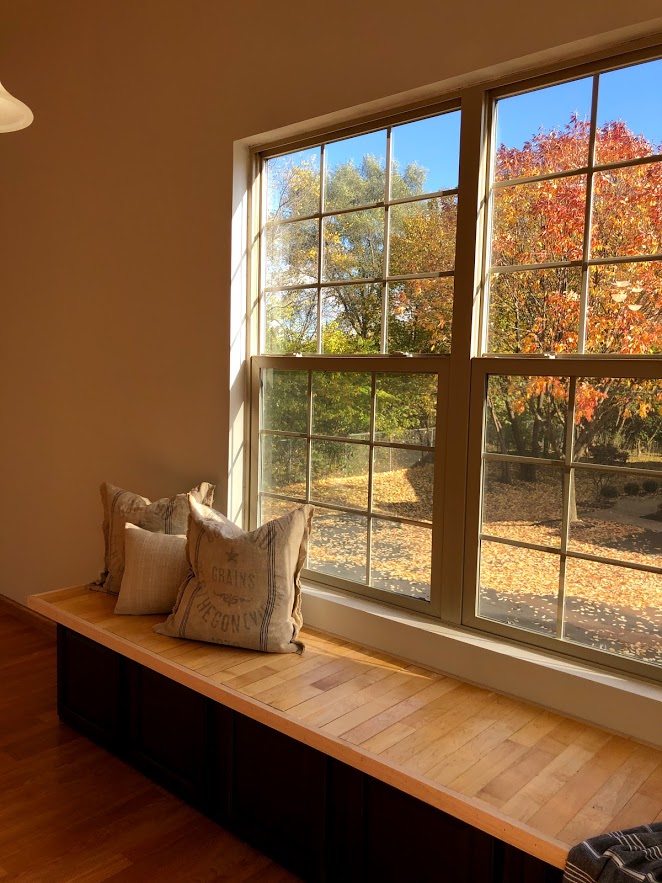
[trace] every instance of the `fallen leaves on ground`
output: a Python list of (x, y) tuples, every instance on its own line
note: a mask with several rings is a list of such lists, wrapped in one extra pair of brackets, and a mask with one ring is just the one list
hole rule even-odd
[[(662, 662), (662, 643), (657, 635), (662, 627), (662, 577), (658, 574), (570, 557), (567, 561), (565, 589), (566, 638), (629, 654)], [(557, 632), (560, 555), (484, 540), (481, 553), (481, 603), (488, 605), (480, 614), (553, 635)], [(364, 583), (367, 545), (367, 518), (323, 508), (324, 501), (366, 510), (368, 495), (367, 475), (351, 476), (330, 476), (315, 482), (316, 513), (310, 552), (315, 569)], [(560, 550), (561, 522), (561, 500), (558, 473), (538, 469), (538, 481), (490, 481), (485, 494), (483, 533)], [(662, 533), (647, 526), (609, 520), (611, 504), (578, 484), (578, 520), (570, 524), (569, 551), (647, 565), (662, 563)], [(372, 581), (378, 587), (417, 597), (429, 597), (431, 531), (425, 527), (374, 520), (373, 524)], [(373, 511), (425, 521), (431, 519), (434, 469), (431, 463), (373, 474)], [(271, 500), (268, 517), (274, 517), (293, 505)], [(305, 486), (301, 484), (282, 489), (288, 495), (305, 497)]]

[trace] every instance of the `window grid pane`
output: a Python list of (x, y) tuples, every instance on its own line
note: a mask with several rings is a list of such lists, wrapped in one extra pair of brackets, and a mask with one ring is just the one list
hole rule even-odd
[[(662, 445), (655, 440), (662, 429), (662, 384), (657, 380), (577, 376), (559, 377), (489, 375), (483, 448), (483, 491), (480, 540), (480, 573), (477, 616), (528, 631), (549, 635), (554, 621), (554, 637), (662, 666), (662, 645), (652, 639), (662, 612)], [(558, 460), (536, 456), (559, 449), (544, 396), (553, 401), (560, 432), (565, 436), (565, 455)], [(559, 388), (567, 387), (566, 415), (559, 415)], [(552, 592), (552, 570), (558, 577), (558, 589)], [(602, 418), (596, 421), (595, 409), (602, 407)], [(547, 442), (539, 436), (552, 433)]]
[[(545, 97), (553, 113), (561, 113), (554, 105), (566, 91), (577, 104), (566, 126), (531, 133), (522, 146), (506, 146), (498, 128), (493, 161), (490, 231), (492, 262), (488, 275), (488, 287), (496, 296), (489, 303), (484, 333), (484, 352), (597, 352), (640, 353), (660, 351), (649, 323), (644, 334), (599, 334), (595, 312), (590, 313), (591, 275), (605, 258), (620, 260), (653, 258), (660, 253), (659, 196), (662, 179), (662, 162), (657, 162), (662, 145), (632, 134), (625, 123), (607, 120), (603, 113), (615, 102), (616, 71), (593, 76), (592, 101), (587, 103), (584, 85), (591, 80), (580, 80), (497, 101), (496, 118), (503, 116), (513, 144), (523, 137), (522, 121), (510, 112), (521, 103), (544, 103), (532, 113), (544, 113)], [(525, 287), (526, 276), (520, 271), (550, 264), (567, 273), (580, 257), (581, 278), (577, 302), (567, 299), (565, 282), (548, 289), (541, 309), (539, 289)], [(660, 62), (647, 62), (625, 70), (624, 76), (658, 76)], [(555, 330), (555, 334), (532, 338), (526, 315), (537, 309), (537, 322)], [(508, 314), (516, 313), (523, 304), (525, 315), (505, 335)], [(647, 310), (657, 319), (662, 313), (662, 295)], [(600, 87), (603, 81), (609, 85), (609, 99), (600, 104)], [(585, 179), (583, 209), (579, 184)], [(514, 277), (507, 282), (505, 270)], [(576, 331), (574, 314), (579, 313)], [(628, 96), (619, 95), (622, 104)]]
[[(511, 354), (511, 374), (487, 378), (483, 426), (477, 615), (497, 623), (616, 655), (662, 666), (662, 644), (657, 636), (662, 615), (662, 451), (656, 441), (662, 430), (662, 387), (657, 366), (644, 375), (609, 377), (607, 356), (662, 355), (662, 286), (658, 285), (662, 186), (662, 137), (656, 136), (654, 115), (639, 119), (635, 95), (617, 84), (659, 76), (662, 67), (657, 60), (497, 100), (487, 237), (491, 266), (487, 266), (482, 353)], [(589, 362), (568, 372), (564, 416), (559, 416), (559, 398), (549, 391), (550, 379), (529, 373), (524, 359), (537, 355), (585, 355), (602, 354), (601, 372), (591, 374)], [(575, 111), (569, 121), (554, 117), (571, 107), (563, 96), (571, 96)], [(548, 126), (533, 132), (538, 113)], [(514, 113), (520, 105), (529, 107), (530, 114)], [(618, 120), (608, 115), (618, 105)], [(554, 598), (554, 569), (559, 584)]]
[[(452, 302), (426, 283), (453, 275), (457, 216), (457, 160), (459, 140), (459, 111), (453, 110), (412, 123), (389, 126), (368, 135), (324, 143), (320, 147), (265, 160), (264, 167), (265, 190), (261, 242), (261, 350), (266, 353), (310, 352), (313, 343), (312, 324), (316, 322), (315, 351), (320, 353), (450, 352)], [(393, 154), (394, 128), (408, 166), (401, 168)], [(417, 150), (430, 160), (431, 187), (424, 186), (428, 171), (413, 158)], [(427, 136), (444, 131), (446, 140), (428, 143), (415, 140)], [(390, 286), (399, 281), (395, 310), (389, 306)], [(384, 159), (368, 151), (359, 158), (357, 149), (373, 150), (380, 144)], [(359, 284), (369, 295), (370, 303), (361, 304)], [(398, 319), (404, 301), (409, 322)], [(438, 313), (443, 334), (433, 334)], [(395, 322), (394, 333), (388, 333), (389, 322)], [(452, 182), (453, 186), (441, 190), (436, 187)], [(403, 329), (406, 347), (399, 344)], [(368, 327), (365, 323), (365, 312), (371, 316)], [(289, 290), (300, 296), (287, 297)], [(350, 285), (356, 285), (352, 299)], [(310, 293), (302, 299), (303, 289)]]
[[(282, 371), (263, 369), (261, 378), (262, 396), (260, 439), (260, 519), (264, 519), (299, 502), (310, 502), (319, 509), (308, 566), (316, 572), (369, 585), (380, 590), (430, 601), (432, 505), (438, 374), (322, 371), (318, 370)], [(342, 537), (351, 551), (346, 568), (333, 560), (342, 554)]]

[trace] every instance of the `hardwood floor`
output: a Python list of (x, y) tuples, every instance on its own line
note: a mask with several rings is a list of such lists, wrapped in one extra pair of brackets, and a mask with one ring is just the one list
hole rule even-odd
[(297, 878), (97, 746), (59, 722), (56, 712), (56, 678), (55, 637), (3, 611), (0, 617), (0, 880), (22, 883), (64, 883), (68, 881), (137, 881), (164, 881), (231, 881), (289, 883)]

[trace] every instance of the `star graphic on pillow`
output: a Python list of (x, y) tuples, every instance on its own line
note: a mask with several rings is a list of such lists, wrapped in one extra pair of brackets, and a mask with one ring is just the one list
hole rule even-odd
[(231, 562), (235, 564), (238, 558), (238, 553), (235, 549), (231, 547), (230, 551), (226, 552), (227, 560), (229, 564)]

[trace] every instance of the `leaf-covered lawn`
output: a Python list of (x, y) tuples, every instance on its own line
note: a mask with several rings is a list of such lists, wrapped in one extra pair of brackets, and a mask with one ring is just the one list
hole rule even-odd
[[(566, 638), (662, 662), (662, 578), (657, 574), (573, 558), (568, 560), (566, 575)], [(481, 614), (552, 635), (556, 634), (560, 557), (546, 552), (486, 541), (481, 554)], [(365, 580), (366, 521), (360, 516), (347, 515), (324, 508), (324, 501), (364, 509), (367, 501), (367, 480), (365, 476), (328, 477), (315, 484), (317, 501), (310, 548), (313, 567), (349, 579)], [(507, 538), (559, 549), (561, 521), (556, 481), (539, 480), (534, 483), (511, 478), (511, 483), (489, 482), (483, 532), (498, 538)], [(660, 524), (641, 518), (638, 525), (609, 520), (613, 505), (578, 485), (578, 520), (571, 525), (570, 548), (574, 551), (636, 563), (659, 564), (662, 559), (662, 532), (651, 528)], [(419, 597), (429, 596), (430, 531), (423, 527), (380, 522), (373, 535), (373, 582), (380, 587)], [(373, 475), (373, 509), (378, 512), (423, 520), (430, 518), (433, 492), (433, 464), (422, 464)], [(289, 508), (290, 504), (271, 501), (266, 517), (272, 517)], [(305, 487), (299, 484), (288, 487), (286, 493), (304, 497)], [(661, 493), (649, 496), (652, 510), (662, 499)]]

